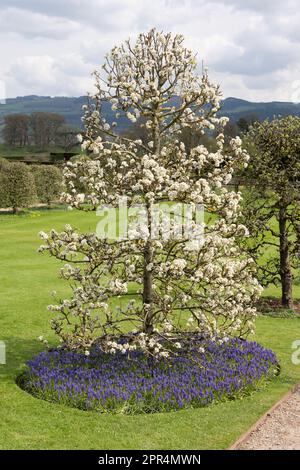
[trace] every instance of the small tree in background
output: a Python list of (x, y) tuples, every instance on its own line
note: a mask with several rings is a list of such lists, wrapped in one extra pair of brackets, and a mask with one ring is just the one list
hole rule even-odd
[(56, 132), (55, 141), (56, 146), (61, 147), (67, 152), (68, 151), (69, 151), (80, 144), (79, 143), (77, 137), (80, 132), (81, 131), (77, 128), (68, 124), (62, 124), (57, 130)]
[(256, 115), (252, 113), (238, 119), (236, 123), (236, 124), (238, 131), (239, 134), (243, 135), (248, 132), (250, 127), (256, 122), (260, 122), (260, 119)]
[(36, 200), (36, 190), (34, 178), (28, 167), (24, 163), (12, 162), (1, 170), (1, 192), (3, 200), (1, 206), (4, 207), (10, 207), (13, 209), (13, 213), (17, 213), (19, 209), (27, 207)]
[(49, 209), (51, 203), (58, 200), (62, 191), (62, 171), (57, 167), (53, 165), (34, 165), (30, 167), (35, 180), (35, 183), (38, 200), (43, 203), (47, 203)]
[(42, 149), (54, 144), (57, 137), (57, 133), (59, 128), (65, 123), (65, 118), (60, 115), (55, 113), (41, 112), (34, 112), (31, 116), (31, 121), (32, 137), (34, 145)]
[[(97, 94), (92, 97), (84, 118), (86, 129), (82, 147), (90, 151), (90, 156), (68, 163), (65, 172), (66, 192), (62, 199), (69, 205), (80, 210), (93, 210), (104, 205), (116, 207), (126, 196), (128, 207), (133, 209), (138, 205), (144, 207), (144, 219), (140, 220), (127, 238), (114, 239), (97, 237), (94, 233), (79, 234), (69, 226), (61, 233), (52, 230), (50, 234), (40, 233), (45, 242), (41, 249), (67, 263), (62, 272), (62, 277), (72, 282), (73, 297), (48, 307), (59, 314), (52, 321), (52, 327), (67, 347), (88, 350), (96, 337), (103, 351), (114, 352), (118, 349), (125, 351), (139, 348), (153, 355), (168, 356), (170, 345), (180, 351), (181, 339), (189, 325), (192, 330), (216, 340), (225, 341), (232, 335), (244, 336), (253, 331), (254, 303), (261, 288), (253, 275), (253, 261), (239, 251), (237, 239), (246, 235), (246, 228), (238, 223), (240, 195), (227, 188), (235, 169), (246, 164), (249, 155), (241, 148), (241, 140), (237, 138), (230, 141), (231, 153), (223, 154), (224, 136), (222, 130), (228, 119), (217, 117), (221, 95), (219, 88), (210, 82), (206, 73), (201, 76), (197, 75), (195, 54), (184, 47), (182, 35), (162, 34), (152, 29), (148, 34), (140, 34), (135, 44), (127, 43), (112, 49), (103, 68), (104, 77), (95, 72)], [(201, 205), (207, 213), (207, 222), (202, 224), (205, 234), (204, 243), (200, 246), (183, 233), (178, 234), (176, 222), (168, 237), (164, 236), (168, 219), (161, 209), (162, 233), (160, 237), (153, 236), (154, 222), (153, 214), (158, 205), (165, 202), (187, 205), (192, 208)], [(108, 100), (117, 118), (122, 115), (146, 129), (148, 138), (143, 140), (118, 135), (102, 116), (102, 102)], [(180, 132), (187, 127), (202, 134), (219, 127), (216, 151), (210, 152), (204, 145), (197, 145), (188, 151), (180, 138)], [(78, 180), (84, 185), (84, 194), (76, 189)], [(173, 107), (172, 98), (178, 96), (178, 104)], [(197, 230), (197, 224), (192, 220), (192, 228)]]
[(16, 146), (23, 147), (29, 144), (29, 132), (30, 118), (28, 115), (18, 114), (11, 114), (4, 117), (4, 122), (3, 135), (5, 143), (10, 146)]
[(289, 308), (293, 308), (292, 286), (294, 277), (293, 268), (299, 268), (300, 224), (300, 117), (290, 116), (285, 118), (275, 119), (271, 123), (267, 120), (261, 123), (255, 123), (250, 129), (246, 139), (247, 147), (251, 155), (251, 161), (246, 173), (251, 181), (251, 187), (245, 192), (243, 218), (247, 223), (251, 237), (247, 246), (258, 265), (261, 283), (265, 285), (272, 283), (281, 284), (282, 294), (282, 306)]

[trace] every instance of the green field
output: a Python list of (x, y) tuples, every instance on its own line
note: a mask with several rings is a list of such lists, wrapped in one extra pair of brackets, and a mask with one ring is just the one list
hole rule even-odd
[[(66, 151), (62, 147), (54, 146), (50, 146), (46, 148), (42, 149), (34, 146), (18, 147), (11, 147), (0, 142), (0, 158), (7, 158), (12, 161), (26, 161), (47, 162), (51, 158), (50, 153), (62, 154)], [(73, 153), (80, 153), (81, 151), (79, 147), (73, 147), (69, 151)]]
[[(60, 230), (66, 222), (83, 230), (94, 231), (97, 223), (96, 215), (61, 210), (53, 211), (30, 212), (20, 216), (0, 215), (0, 248), (1, 254), (0, 287), (0, 340), (5, 340), (7, 347), (7, 365), (0, 365), (0, 449), (7, 449), (222, 449), (227, 447), (244, 432), (275, 402), (300, 379), (300, 367), (291, 363), (292, 342), (300, 337), (300, 318), (282, 318), (260, 317), (257, 321), (257, 331), (255, 339), (276, 352), (281, 362), (282, 374), (265, 388), (241, 400), (223, 402), (206, 408), (161, 414), (128, 416), (122, 415), (101, 415), (94, 412), (86, 412), (48, 403), (34, 398), (18, 388), (15, 379), (25, 362), (43, 348), (36, 338), (42, 334), (56, 343), (49, 326), (50, 314), (45, 308), (51, 301), (50, 292), (55, 289), (59, 295), (66, 293), (69, 287), (58, 278), (59, 262), (36, 252), (40, 242), (37, 234), (41, 230), (46, 231), (53, 227)], [(272, 289), (272, 295), (278, 295), (278, 289)], [(298, 287), (295, 295), (300, 296)]]

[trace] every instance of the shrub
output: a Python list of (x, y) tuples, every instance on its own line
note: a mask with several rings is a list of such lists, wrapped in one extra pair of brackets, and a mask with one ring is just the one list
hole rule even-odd
[(8, 167), (9, 165), (10, 164), (8, 160), (2, 157), (0, 157), (0, 173)]
[(48, 207), (50, 207), (51, 203), (58, 199), (62, 190), (62, 173), (59, 168), (53, 165), (33, 165), (31, 168), (35, 181), (36, 188), (39, 201), (43, 203), (47, 203)]
[(6, 180), (4, 175), (2, 174), (9, 165), (9, 162), (4, 158), (0, 157), (0, 208), (4, 208), (7, 207), (7, 195), (5, 187), (5, 184)]
[(1, 179), (0, 184), (1, 188), (0, 193), (0, 206), (5, 207), (10, 207), (13, 209), (13, 213), (17, 213), (20, 208), (28, 207), (28, 205), (34, 202), (36, 198), (36, 190), (34, 178), (29, 169), (24, 163), (14, 162), (8, 165), (3, 167), (0, 176)]
[(129, 354), (118, 352), (114, 355), (102, 353), (98, 348), (92, 349), (90, 355), (62, 349), (41, 353), (28, 363), (28, 370), (22, 378), (22, 387), (37, 397), (51, 401), (65, 404), (87, 410), (92, 409), (101, 411), (124, 412), (128, 413), (168, 411), (189, 407), (198, 407), (207, 405), (216, 400), (235, 397), (247, 393), (261, 385), (265, 380), (275, 375), (278, 367), (278, 363), (275, 354), (270, 350), (265, 349), (257, 343), (234, 339), (222, 344), (209, 340), (205, 341), (198, 336), (192, 336), (182, 342), (183, 346), (180, 356), (172, 355), (169, 359), (149, 357), (145, 353), (136, 351)]

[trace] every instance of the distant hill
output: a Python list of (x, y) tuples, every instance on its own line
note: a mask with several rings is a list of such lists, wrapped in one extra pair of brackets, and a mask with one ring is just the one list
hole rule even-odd
[[(55, 97), (30, 95), (28, 96), (7, 99), (5, 104), (0, 104), (0, 131), (3, 126), (5, 115), (18, 113), (25, 114), (30, 114), (34, 112), (46, 112), (57, 113), (64, 116), (67, 123), (79, 128), (82, 128), (82, 123), (81, 119), (82, 115), (82, 106), (87, 103), (87, 99), (85, 96), (75, 97)], [(104, 110), (108, 121), (113, 121), (113, 114), (108, 103), (104, 105)], [(123, 130), (128, 126), (127, 119), (119, 119), (119, 128)]]
[(295, 115), (300, 116), (300, 103), (284, 102), (250, 102), (245, 100), (229, 97), (224, 100), (221, 112), (222, 115), (227, 116), (234, 121), (236, 121), (242, 117), (250, 117), (254, 116), (260, 120), (268, 119), (272, 119), (276, 116), (280, 116)]
[(3, 119), (5, 115), (14, 113), (29, 114), (33, 112), (48, 112), (57, 113), (63, 115), (68, 123), (78, 127), (82, 127), (81, 117), (82, 113), (82, 107), (86, 102), (86, 97), (59, 97), (41, 96), (32, 95), (28, 96), (7, 99), (5, 104), (0, 104), (0, 126), (3, 126)]
[[(86, 102), (86, 97), (56, 97), (31, 95), (29, 96), (6, 99), (6, 104), (0, 104), (0, 129), (3, 125), (3, 120), (5, 115), (15, 113), (19, 113), (30, 114), (36, 111), (51, 112), (63, 115), (68, 123), (77, 127), (82, 128), (81, 118), (82, 114), (82, 107)], [(229, 97), (224, 100), (222, 108), (219, 114), (226, 116), (235, 121), (242, 117), (248, 118), (253, 117), (260, 119), (272, 118), (279, 115), (283, 116), (292, 114), (300, 116), (300, 104), (296, 104), (289, 102), (250, 102), (245, 100)], [(104, 113), (108, 121), (113, 121), (113, 114), (108, 104), (104, 106)], [(118, 127), (121, 131), (130, 126), (126, 119), (120, 119)]]

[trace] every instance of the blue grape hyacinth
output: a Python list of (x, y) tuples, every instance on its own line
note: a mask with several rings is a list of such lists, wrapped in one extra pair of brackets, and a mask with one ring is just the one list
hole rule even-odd
[(157, 359), (150, 357), (139, 351), (123, 354), (119, 352), (115, 354), (105, 354), (95, 346), (88, 357), (82, 353), (60, 349), (40, 353), (27, 363), (27, 369), (22, 378), (22, 387), (37, 397), (51, 401), (76, 407), (86, 410), (97, 410), (103, 412), (121, 412), (126, 413), (153, 412), (177, 410), (184, 408), (205, 406), (215, 401), (241, 396), (260, 386), (268, 379), (274, 376), (278, 370), (278, 360), (273, 352), (256, 343), (238, 339), (232, 339), (222, 344), (194, 336), (182, 349), (179, 355), (174, 355), (167, 359)]

